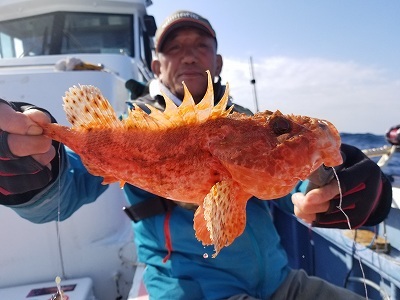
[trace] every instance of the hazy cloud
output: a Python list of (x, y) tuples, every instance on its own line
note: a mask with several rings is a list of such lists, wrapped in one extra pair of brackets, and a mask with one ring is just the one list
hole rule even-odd
[[(377, 67), (360, 65), (354, 62), (332, 61), (318, 58), (300, 59), (295, 59), (287, 57), (271, 57), (263, 59), (253, 60), (253, 66), (256, 82), (256, 88), (259, 110), (280, 110), (284, 113), (302, 114), (326, 119), (334, 123), (340, 132), (363, 133), (368, 132), (383, 135), (390, 126), (400, 123), (400, 78), (392, 78), (384, 70)], [(231, 93), (237, 103), (255, 110), (253, 88), (249, 61), (238, 60), (225, 57), (222, 78), (223, 82), (229, 81)]]

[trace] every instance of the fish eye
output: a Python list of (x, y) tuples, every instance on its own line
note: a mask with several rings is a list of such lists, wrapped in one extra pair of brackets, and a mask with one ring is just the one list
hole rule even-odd
[(273, 132), (277, 135), (281, 135), (290, 132), (292, 128), (291, 123), (287, 120), (281, 117), (278, 117), (273, 120), (272, 126)]
[(321, 120), (319, 120), (318, 123), (319, 127), (324, 130), (328, 129), (328, 126), (326, 122)]

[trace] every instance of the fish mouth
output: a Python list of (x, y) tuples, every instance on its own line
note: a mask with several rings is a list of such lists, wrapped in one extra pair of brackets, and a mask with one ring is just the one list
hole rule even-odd
[(343, 158), (339, 149), (338, 151), (330, 152), (326, 159), (324, 159), (324, 166), (327, 167), (335, 167), (341, 165), (343, 162)]
[(320, 144), (321, 152), (321, 157), (324, 167), (334, 167), (339, 165), (343, 163), (343, 159), (342, 154), (340, 150), (341, 140), (340, 135), (338, 131), (334, 125), (328, 121), (324, 120), (318, 120), (318, 126), (319, 128), (325, 136), (324, 140), (326, 141)]

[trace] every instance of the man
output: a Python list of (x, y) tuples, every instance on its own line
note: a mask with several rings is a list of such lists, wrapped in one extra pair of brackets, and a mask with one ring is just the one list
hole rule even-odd
[[(362, 297), (318, 279), (307, 277), (303, 271), (290, 270), (285, 253), (281, 246), (269, 212), (269, 202), (252, 198), (247, 205), (247, 222), (245, 230), (230, 246), (223, 249), (215, 259), (208, 258), (203, 254), (212, 253), (212, 247), (205, 247), (195, 238), (193, 228), (193, 206), (177, 204), (126, 184), (124, 190), (131, 207), (126, 211), (134, 221), (135, 239), (139, 260), (147, 265), (144, 280), (151, 299), (362, 299)], [(60, 163), (53, 148), (58, 146), (41, 135), (41, 129), (34, 123), (38, 121), (51, 121), (48, 115), (26, 104), (4, 102), (0, 104), (0, 167), (30, 179), (23, 187), (11, 177), (0, 177), (0, 203), (11, 207), (22, 216), (34, 222), (44, 222), (56, 219), (57, 201), (49, 201), (60, 196), (62, 201), (61, 219), (67, 218), (82, 205), (93, 201), (107, 188), (100, 184), (102, 179), (89, 175), (76, 155), (61, 147)], [(182, 102), (183, 94), (182, 80), (186, 83), (196, 102), (200, 101), (204, 95), (207, 84), (206, 70), (210, 70), (213, 78), (219, 78), (222, 67), (222, 57), (217, 54), (217, 40), (215, 31), (207, 20), (193, 12), (179, 11), (170, 16), (156, 32), (156, 57), (152, 64), (152, 68), (157, 78), (149, 84), (149, 93), (134, 102), (144, 107), (143, 103), (149, 103), (160, 109), (165, 109), (162, 91), (178, 104)], [(343, 145), (342, 150), (347, 158), (339, 175), (344, 194), (343, 201), (348, 217), (354, 226), (377, 224), (386, 217), (391, 204), (391, 186), (377, 165), (364, 156), (361, 151), (353, 147)], [(316, 226), (347, 228), (347, 220), (344, 215), (333, 210), (338, 204), (334, 198), (338, 193), (337, 183), (333, 182), (304, 194), (297, 192), (305, 188), (307, 182), (300, 183), (294, 193), (276, 201), (283, 206), (290, 205), (297, 216)], [(214, 85), (216, 100), (220, 99), (225, 87), (217, 80)], [(250, 113), (246, 109), (235, 106), (239, 112)], [(55, 178), (59, 178), (61, 182), (54, 184)], [(68, 189), (58, 189), (68, 184)], [(13, 110), (25, 112), (20, 114)], [(75, 172), (67, 172), (73, 168)]]

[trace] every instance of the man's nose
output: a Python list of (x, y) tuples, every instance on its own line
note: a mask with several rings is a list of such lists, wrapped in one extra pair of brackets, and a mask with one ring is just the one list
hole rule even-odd
[(183, 48), (183, 54), (182, 61), (186, 63), (191, 63), (195, 62), (197, 58), (197, 54), (196, 51), (193, 46), (187, 46)]

